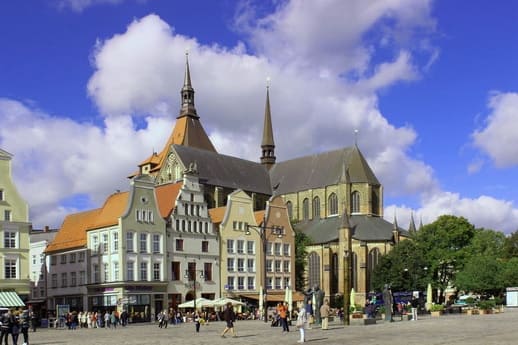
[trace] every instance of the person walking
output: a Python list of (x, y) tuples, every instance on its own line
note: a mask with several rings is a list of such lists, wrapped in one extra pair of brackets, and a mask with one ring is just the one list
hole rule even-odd
[(237, 336), (234, 329), (234, 324), (236, 316), (231, 302), (228, 302), (226, 308), (224, 312), (224, 319), (226, 322), (226, 326), (224, 330), (221, 335), (222, 338), (225, 338), (225, 334), (230, 330), (232, 334), (233, 337), (237, 337)]
[(296, 326), (299, 330), (300, 335), (300, 339), (296, 342), (301, 343), (305, 342), (305, 330), (307, 327), (308, 320), (307, 313), (304, 307), (300, 307), (297, 318), (296, 325)]
[(29, 343), (29, 337), (28, 333), (30, 326), (31, 321), (30, 320), (29, 310), (24, 310), (21, 315), (20, 320), (21, 334), (22, 332), (23, 338), (23, 345), (28, 345)]
[(3, 340), (5, 339), (5, 343), (3, 344), (7, 345), (8, 344), (9, 326), (9, 319), (11, 315), (11, 313), (9, 310), (0, 316), (0, 345), (1, 345)]
[(283, 332), (289, 332), (288, 319), (288, 307), (286, 302), (283, 304), (281, 304), (278, 310), (281, 322), (283, 328)]
[(410, 303), (411, 303), (412, 319), (412, 321), (417, 321), (418, 315), (418, 311), (419, 301), (417, 297), (415, 296), (413, 296), (413, 297)]
[(321, 329), (324, 330), (328, 330), (328, 323), (330, 314), (330, 310), (329, 303), (328, 299), (325, 299), (324, 302), (320, 308), (320, 316), (322, 321), (321, 324)]
[(196, 333), (199, 333), (200, 327), (200, 317), (198, 313), (199, 312), (195, 312), (194, 317), (193, 315), (193, 320), (195, 324), (195, 327)]

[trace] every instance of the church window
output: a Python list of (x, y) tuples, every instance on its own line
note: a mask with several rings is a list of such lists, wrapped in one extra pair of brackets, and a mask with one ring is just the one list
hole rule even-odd
[(371, 277), (375, 268), (378, 264), (380, 260), (381, 256), (380, 250), (377, 248), (375, 248), (370, 251), (369, 250), (368, 259), (368, 265), (367, 282), (367, 286), (371, 289), (372, 289), (371, 282)]
[(351, 213), (359, 213), (360, 211), (360, 194), (358, 191), (354, 191), (351, 196)]
[(291, 219), (293, 218), (293, 206), (291, 202), (292, 201), (288, 201), (286, 204), (288, 215), (290, 220)]
[(309, 218), (309, 202), (308, 198), (305, 198), (303, 201), (303, 210), (302, 208), (303, 213), (302, 216), (303, 220), (308, 220)]
[(339, 273), (339, 267), (338, 254), (334, 253), (332, 256), (332, 264), (330, 284), (330, 289), (331, 294), (335, 294), (338, 293)]
[(316, 286), (320, 286), (320, 259), (319, 255), (315, 252), (313, 252), (308, 255), (308, 283), (310, 287)]
[(328, 202), (329, 206), (329, 215), (337, 215), (338, 213), (338, 199), (336, 194), (334, 193), (332, 193), (329, 197)]
[(317, 196), (313, 198), (312, 206), (313, 210), (312, 209), (313, 217), (314, 218), (320, 218), (320, 200), (318, 196)]

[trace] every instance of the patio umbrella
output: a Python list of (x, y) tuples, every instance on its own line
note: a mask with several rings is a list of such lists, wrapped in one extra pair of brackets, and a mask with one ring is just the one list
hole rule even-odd
[(262, 291), (262, 286), (260, 286), (259, 289), (259, 309), (261, 314), (263, 311), (263, 306), (264, 304)]
[[(209, 307), (214, 302), (212, 301), (201, 297), (197, 299), (196, 300), (196, 308)], [(178, 308), (194, 308), (194, 300), (191, 300), (178, 305)]]
[(219, 298), (213, 301), (210, 301), (212, 306), (216, 306), (216, 307), (220, 306), (224, 306), (230, 303), (234, 306), (240, 306), (245, 305), (245, 303), (240, 301), (235, 300), (230, 298)]
[(426, 301), (425, 308), (428, 312), (430, 310), (432, 303), (432, 288), (430, 282), (427, 287)]
[(285, 292), (284, 301), (287, 302), (288, 302), (289, 290), (289, 288), (287, 287), (285, 288)]

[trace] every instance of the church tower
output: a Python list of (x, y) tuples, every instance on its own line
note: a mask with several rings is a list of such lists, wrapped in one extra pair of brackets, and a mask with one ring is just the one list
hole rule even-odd
[(276, 160), (275, 154), (274, 152), (275, 148), (272, 125), (270, 105), (269, 96), (269, 85), (267, 85), (267, 89), (264, 120), (263, 135), (261, 147), (262, 151), (262, 155), (260, 159), (261, 164), (265, 165), (268, 170), (275, 164)]

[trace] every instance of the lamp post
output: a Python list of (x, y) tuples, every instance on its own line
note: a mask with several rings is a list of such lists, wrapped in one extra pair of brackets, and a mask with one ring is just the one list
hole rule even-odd
[(194, 305), (194, 312), (196, 312), (197, 286), (197, 273), (199, 272), (200, 276), (198, 277), (203, 278), (204, 276), (204, 271), (202, 270), (197, 270), (195, 269), (196, 265), (193, 261), (192, 265), (193, 265), (194, 269), (189, 269), (185, 270), (185, 273), (184, 278), (185, 278), (189, 281), (193, 281), (193, 287), (194, 297), (193, 301)]
[(246, 235), (250, 235), (250, 229), (254, 230), (259, 234), (262, 246), (263, 252), (263, 291), (261, 291), (264, 299), (263, 302), (263, 312), (264, 322), (268, 322), (267, 317), (267, 269), (266, 265), (267, 261), (266, 257), (267, 253), (267, 231), (271, 231), (271, 234), (275, 235), (281, 239), (284, 235), (284, 228), (281, 226), (267, 226), (264, 218), (261, 226), (246, 225)]

